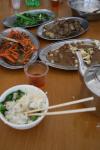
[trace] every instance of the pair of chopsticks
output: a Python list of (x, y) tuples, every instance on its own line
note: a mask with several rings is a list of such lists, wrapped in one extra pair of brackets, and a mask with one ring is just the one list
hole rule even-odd
[[(91, 108), (87, 108), (75, 109), (62, 111), (48, 112), (39, 112), (42, 111), (46, 111), (43, 109), (37, 109), (25, 112), (28, 116), (34, 116), (32, 115), (36, 116), (49, 115), (47, 116), (54, 115), (58, 115), (71, 114), (75, 113), (88, 112), (95, 111), (96, 109), (96, 107), (89, 107)], [(82, 99), (69, 102), (63, 103), (56, 105), (49, 106), (47, 109), (48, 110), (56, 108), (58, 108), (71, 105), (77, 104), (90, 101), (94, 100), (94, 97), (90, 97)]]

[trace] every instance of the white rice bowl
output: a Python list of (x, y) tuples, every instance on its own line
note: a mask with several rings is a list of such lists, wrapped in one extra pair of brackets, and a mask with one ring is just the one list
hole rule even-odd
[[(43, 97), (44, 107), (45, 105), (45, 111), (43, 112), (47, 112), (49, 103), (48, 100), (48, 98), (46, 94), (40, 89), (34, 86), (30, 85), (18, 85), (13, 87), (12, 87), (5, 91), (0, 97), (0, 102), (4, 102), (7, 95), (9, 95), (9, 94), (18, 90), (20, 90), (24, 92), (25, 93), (27, 92), (32, 93), (38, 97), (39, 97), (39, 95)], [(29, 129), (39, 124), (45, 116), (46, 115), (40, 116), (34, 121), (32, 121), (26, 124), (19, 124), (13, 123), (7, 120), (3, 114), (1, 112), (0, 114), (0, 118), (4, 123), (13, 128), (22, 130), (25, 129)]]

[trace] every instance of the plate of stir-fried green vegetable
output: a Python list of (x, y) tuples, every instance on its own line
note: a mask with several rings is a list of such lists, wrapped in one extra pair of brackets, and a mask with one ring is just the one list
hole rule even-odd
[(6, 27), (21, 27), (25, 28), (34, 27), (38, 26), (47, 21), (52, 20), (56, 17), (55, 16), (53, 12), (49, 10), (45, 9), (39, 9), (35, 10), (26, 11), (10, 16), (5, 18), (2, 22)]

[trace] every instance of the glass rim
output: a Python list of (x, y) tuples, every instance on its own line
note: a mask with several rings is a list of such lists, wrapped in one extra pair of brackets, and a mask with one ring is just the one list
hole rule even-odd
[[(36, 60), (35, 62), (31, 62), (26, 64), (25, 66), (24, 64), (24, 71), (27, 76), (32, 77), (41, 77), (45, 76), (48, 72), (49, 70), (49, 66), (45, 63), (42, 61)], [(32, 74), (28, 72), (28, 67), (34, 65), (36, 63), (41, 64), (45, 66), (46, 70), (45, 69), (44, 73), (38, 75)]]

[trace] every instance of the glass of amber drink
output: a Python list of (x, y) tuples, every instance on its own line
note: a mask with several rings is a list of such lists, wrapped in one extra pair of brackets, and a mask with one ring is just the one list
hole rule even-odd
[(30, 84), (36, 86), (40, 88), (43, 88), (45, 85), (47, 76), (49, 69), (49, 68), (44, 62), (40, 61), (37, 61), (33, 63), (29, 63), (24, 66), (24, 71), (29, 83)]

